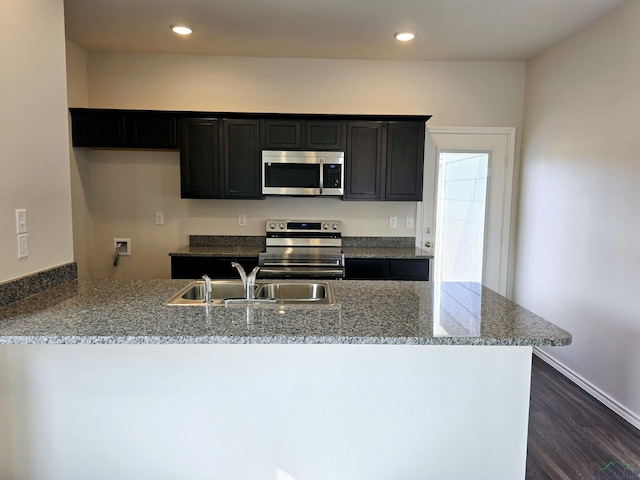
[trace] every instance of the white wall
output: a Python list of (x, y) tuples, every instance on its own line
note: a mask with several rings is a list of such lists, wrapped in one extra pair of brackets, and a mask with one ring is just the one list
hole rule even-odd
[(631, 1), (527, 63), (526, 89), (515, 286), (515, 301), (573, 333), (573, 346), (545, 351), (607, 397), (617, 408), (640, 426), (640, 305), (637, 298), (640, 287), (640, 224), (638, 210), (640, 203), (640, 136), (638, 132), (640, 104), (640, 2)]
[[(72, 261), (73, 257), (69, 162), (63, 6), (63, 0), (23, 0), (19, 1), (4, 1), (0, 6), (0, 56), (2, 63), (0, 70), (0, 160), (2, 167), (0, 178), (0, 282), (13, 279)], [(29, 257), (18, 260), (15, 211), (19, 208), (27, 208)]]
[[(90, 183), (88, 179), (90, 172), (85, 150), (70, 148), (71, 186), (71, 193), (73, 220), (73, 230), (74, 256), (78, 266), (78, 277), (83, 278), (91, 278), (93, 274), (93, 232), (90, 207), (88, 199)], [(76, 107), (88, 107), (88, 100), (87, 51), (67, 39), (66, 44), (68, 105)]]
[(460, 478), (470, 472), (477, 479), (524, 479), (531, 370), (531, 347), (370, 345), (2, 345), (0, 359), (0, 478), (42, 480), (92, 479), (96, 480), (131, 479), (319, 480)]
[[(97, 108), (114, 108), (252, 112), (382, 114), (432, 114), (433, 118), (428, 125), (521, 126), (524, 85), (524, 62), (412, 62), (255, 58), (89, 52), (87, 61), (89, 106)], [(179, 199), (179, 158), (178, 153), (75, 150), (78, 164), (85, 163), (90, 174), (81, 185), (74, 184), (74, 191), (91, 192), (88, 201), (93, 239), (93, 265), (85, 270), (79, 256), (79, 271), (95, 277), (169, 277), (169, 252), (187, 244), (189, 234), (221, 234), (264, 235), (264, 219), (276, 217), (295, 217), (334, 218), (345, 222), (345, 236), (415, 236), (415, 229), (404, 229), (404, 218), (416, 215), (416, 202), (345, 202), (334, 199), (306, 199), (272, 198), (262, 201), (188, 200)], [(134, 251), (131, 258), (122, 258), (117, 270), (110, 265), (113, 237), (131, 237)], [(155, 211), (164, 211), (166, 224), (161, 228), (154, 225)], [(398, 216), (399, 229), (388, 229), (388, 216)], [(247, 227), (237, 227), (237, 216), (240, 212), (247, 215)]]

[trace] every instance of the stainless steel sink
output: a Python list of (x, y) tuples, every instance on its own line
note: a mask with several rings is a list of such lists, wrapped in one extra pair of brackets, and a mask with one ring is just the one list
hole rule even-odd
[(317, 302), (322, 301), (328, 298), (328, 284), (324, 283), (290, 283), (268, 283), (261, 286), (256, 296), (259, 298), (270, 298), (282, 301), (303, 302)]
[[(286, 304), (309, 304), (330, 305), (336, 303), (330, 283), (326, 282), (257, 282), (255, 299), (246, 300), (244, 287), (241, 281), (231, 280), (212, 280), (211, 284), (212, 288), (212, 305), (247, 304), (267, 304), (271, 303)], [(205, 281), (198, 280), (190, 283), (169, 301), (167, 305), (190, 306), (205, 306)]]

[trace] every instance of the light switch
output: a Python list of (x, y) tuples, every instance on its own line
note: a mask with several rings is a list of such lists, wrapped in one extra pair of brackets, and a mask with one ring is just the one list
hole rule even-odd
[(412, 217), (406, 217), (405, 223), (406, 229), (413, 229), (414, 227), (414, 218)]
[(16, 221), (17, 233), (18, 235), (27, 233), (27, 224), (26, 209), (16, 209)]
[(163, 225), (164, 223), (164, 219), (163, 212), (156, 212), (155, 217), (155, 224), (158, 225)]
[(18, 235), (18, 258), (24, 258), (28, 256), (28, 237), (26, 233)]

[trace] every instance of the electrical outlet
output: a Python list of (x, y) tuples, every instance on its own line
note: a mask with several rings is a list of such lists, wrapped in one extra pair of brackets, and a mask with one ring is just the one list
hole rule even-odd
[(158, 225), (163, 225), (164, 223), (164, 217), (163, 212), (156, 212), (155, 215), (155, 224)]
[(389, 218), (389, 228), (397, 228), (397, 217), (392, 217), (394, 216), (390, 217)]
[(131, 238), (114, 238), (114, 252), (118, 252), (122, 256), (131, 256)]
[(239, 214), (238, 217), (238, 225), (241, 226), (246, 226), (246, 215), (244, 214)]
[(18, 235), (27, 233), (27, 224), (26, 209), (16, 209), (16, 226)]
[(18, 235), (18, 258), (24, 258), (28, 256), (28, 237), (26, 233)]
[(414, 227), (414, 218), (412, 217), (406, 217), (405, 222), (406, 229), (413, 229)]

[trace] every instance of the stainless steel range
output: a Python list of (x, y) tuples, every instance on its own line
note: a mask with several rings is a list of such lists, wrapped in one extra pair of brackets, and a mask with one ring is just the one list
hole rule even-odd
[(259, 255), (260, 278), (343, 278), (345, 269), (341, 234), (342, 226), (340, 221), (328, 220), (296, 221), (288, 220), (266, 220), (266, 250)]

